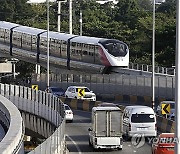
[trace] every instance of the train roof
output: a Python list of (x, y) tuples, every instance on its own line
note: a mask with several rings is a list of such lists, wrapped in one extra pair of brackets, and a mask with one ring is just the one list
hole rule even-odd
[[(101, 38), (86, 36), (81, 36), (75, 35), (64, 33), (62, 33), (50, 31), (49, 34), (49, 38), (61, 40), (67, 41), (68, 39), (73, 38), (69, 41), (74, 42), (88, 44), (97, 45), (99, 42), (104, 41), (109, 39)], [(24, 33), (31, 35), (35, 35), (42, 34), (39, 36), (47, 38), (45, 37), (47, 37), (47, 30), (40, 29), (26, 26), (24, 26), (17, 24), (4, 21), (0, 21), (0, 28), (9, 29), (14, 28), (15, 26), (14, 31)]]
[(36, 28), (34, 28), (26, 26), (20, 26), (15, 28), (14, 27), (14, 31), (18, 32), (25, 33), (32, 35), (36, 35), (40, 33), (45, 32), (45, 30)]
[[(66, 41), (70, 38), (78, 36), (79, 35), (73, 35), (65, 33), (54, 32), (50, 31), (49, 33), (49, 37), (55, 39), (63, 40)], [(47, 37), (47, 33), (44, 33), (40, 36), (44, 37)]]
[(97, 45), (98, 44), (100, 40), (108, 40), (106, 39), (94, 37), (84, 36), (79, 36), (74, 38), (70, 41), (73, 42), (75, 42), (88, 44), (92, 44), (95, 45), (93, 44)]
[(9, 30), (14, 27), (19, 26), (20, 26), (20, 25), (13, 23), (2, 21), (0, 21), (0, 28), (6, 29), (10, 29)]

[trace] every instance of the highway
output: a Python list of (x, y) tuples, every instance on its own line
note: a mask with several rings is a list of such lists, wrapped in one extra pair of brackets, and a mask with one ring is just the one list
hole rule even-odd
[(1, 124), (0, 125), (0, 141), (4, 138), (5, 134), (5, 132)]
[(89, 147), (88, 138), (88, 129), (91, 125), (91, 119), (90, 121), (91, 115), (91, 113), (89, 112), (82, 111), (78, 110), (74, 110), (74, 121), (71, 123), (66, 123), (66, 139), (67, 147), (69, 151), (69, 153), (80, 153), (78, 154), (84, 153), (88, 153), (92, 152), (97, 153), (110, 153), (117, 154), (115, 153), (128, 154), (133, 154), (137, 153), (138, 154), (142, 154), (146, 153), (147, 154), (151, 154), (151, 145), (145, 143), (142, 147), (138, 148), (133, 145), (132, 146), (131, 140), (129, 141), (124, 141), (122, 151), (114, 150), (100, 150), (96, 152), (94, 152), (92, 147)]

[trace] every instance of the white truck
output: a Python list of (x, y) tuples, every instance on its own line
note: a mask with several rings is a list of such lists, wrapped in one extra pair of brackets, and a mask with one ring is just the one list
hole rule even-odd
[(117, 149), (122, 150), (123, 142), (122, 134), (123, 128), (123, 123), (122, 114), (123, 114), (120, 109), (121, 108), (115, 107), (93, 107), (92, 110), (92, 124), (91, 128), (87, 129), (89, 130), (89, 144), (91, 147), (92, 145), (94, 149)]

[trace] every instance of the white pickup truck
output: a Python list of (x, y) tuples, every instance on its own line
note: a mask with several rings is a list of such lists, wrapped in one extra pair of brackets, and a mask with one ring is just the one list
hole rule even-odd
[(89, 130), (89, 144), (91, 147), (92, 145), (94, 149), (118, 149), (122, 150), (123, 142), (122, 134), (123, 128), (122, 117), (122, 113), (119, 107), (93, 107), (92, 110), (92, 124), (91, 128), (87, 129)]

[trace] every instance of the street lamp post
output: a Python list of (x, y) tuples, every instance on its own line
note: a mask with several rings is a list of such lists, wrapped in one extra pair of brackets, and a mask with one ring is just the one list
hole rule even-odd
[(69, 34), (72, 34), (72, 0), (69, 0)]
[(152, 107), (154, 111), (155, 101), (155, 2), (156, 4), (155, 0), (153, 0), (153, 31), (152, 46)]
[(80, 36), (82, 36), (82, 10), (80, 10), (80, 21), (79, 19), (80, 25)]
[(60, 32), (60, 30), (61, 24), (60, 26), (61, 18), (61, 1), (58, 1), (58, 32)]
[(177, 140), (175, 147), (175, 154), (179, 154), (180, 152), (180, 141), (179, 143), (180, 135), (180, 122), (179, 124), (180, 117), (180, 113), (179, 115), (180, 109), (180, 90), (179, 92), (180, 84), (180, 70), (179, 72), (180, 66), (180, 61), (179, 63), (180, 57), (180, 22), (179, 24), (180, 20), (180, 1), (178, 0), (177, 1), (177, 3), (176, 7), (177, 5), (176, 15), (177, 13), (176, 18), (176, 57), (175, 55), (176, 59), (176, 65), (175, 70), (176, 68), (175, 81), (175, 86), (176, 84), (175, 91), (175, 100), (176, 104), (175, 109), (175, 121), (176, 123), (175, 136)]
[(58, 28), (58, 32), (60, 32), (61, 26), (61, 3), (63, 3), (64, 1), (64, 3), (68, 1), (66, 0), (57, 0), (58, 4), (58, 24), (57, 22)]
[(49, 87), (49, 0), (46, 0), (47, 6), (47, 90)]

